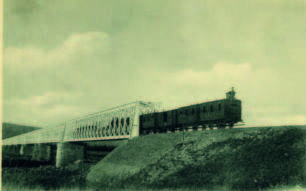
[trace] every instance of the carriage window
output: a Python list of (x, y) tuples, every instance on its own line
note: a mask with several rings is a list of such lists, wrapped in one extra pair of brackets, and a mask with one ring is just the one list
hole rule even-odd
[(164, 112), (163, 115), (163, 119), (164, 123), (167, 123), (167, 119), (168, 115), (167, 117), (167, 112)]
[(212, 104), (210, 108), (211, 112), (213, 112), (213, 106)]
[(191, 115), (192, 114), (193, 116), (194, 112), (194, 109), (193, 107)]
[(206, 111), (205, 105), (203, 108), (203, 113), (207, 112)]
[(188, 110), (185, 110), (185, 114), (188, 115)]
[(219, 111), (221, 111), (221, 103), (219, 103), (218, 106)]

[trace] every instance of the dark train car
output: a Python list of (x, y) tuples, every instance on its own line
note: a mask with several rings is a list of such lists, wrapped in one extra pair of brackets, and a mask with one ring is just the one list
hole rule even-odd
[(200, 104), (199, 105), (200, 115), (199, 122), (203, 124), (210, 124), (219, 122), (224, 119), (225, 107), (224, 108), (225, 102), (225, 100), (218, 100), (216, 101), (208, 102)]
[(185, 107), (179, 108), (178, 111), (178, 115), (177, 113), (178, 118), (177, 122), (178, 127), (188, 126), (189, 125), (196, 124), (199, 120), (199, 114), (200, 116), (199, 110), (198, 103), (197, 105), (193, 105)]
[(176, 110), (169, 110), (169, 111), (154, 113), (141, 115), (140, 118), (140, 128), (142, 131), (146, 131), (163, 132), (167, 130), (167, 128), (170, 128), (176, 125), (177, 123), (177, 119)]
[(148, 114), (140, 115), (140, 119), (139, 117), (140, 123), (140, 129), (143, 130), (152, 130), (156, 127), (156, 123), (155, 116), (157, 113), (150, 113)]
[(242, 121), (241, 116), (241, 100), (235, 99), (235, 93), (233, 89), (226, 93), (226, 99), (224, 99), (192, 105), (172, 110), (150, 114), (140, 115), (140, 130), (144, 131), (165, 132), (167, 129), (174, 130), (175, 128), (204, 126), (204, 127), (208, 126), (211, 128), (215, 126), (221, 129), (228, 125), (231, 129), (235, 123)]

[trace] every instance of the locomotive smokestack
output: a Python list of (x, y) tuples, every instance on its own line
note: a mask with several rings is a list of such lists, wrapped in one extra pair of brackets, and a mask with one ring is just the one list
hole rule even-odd
[(234, 100), (235, 98), (236, 91), (235, 93), (234, 88), (233, 86), (232, 89), (232, 90), (226, 93), (226, 99), (230, 100)]

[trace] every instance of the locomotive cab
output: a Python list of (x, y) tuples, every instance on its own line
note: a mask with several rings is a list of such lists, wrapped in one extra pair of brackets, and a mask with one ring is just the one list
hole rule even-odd
[(226, 93), (225, 108), (225, 117), (228, 121), (230, 123), (236, 123), (242, 121), (241, 116), (241, 100), (236, 99), (235, 96), (236, 92), (235, 92), (233, 87), (232, 86), (232, 90)]

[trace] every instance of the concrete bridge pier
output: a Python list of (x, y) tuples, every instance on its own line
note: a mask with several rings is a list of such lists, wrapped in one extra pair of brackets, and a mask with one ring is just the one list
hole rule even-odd
[(20, 148), (20, 155), (24, 155), (24, 145), (21, 145)]
[(57, 143), (56, 162), (56, 167), (62, 167), (67, 166), (67, 165), (72, 163), (77, 160), (81, 160), (81, 162), (84, 158), (84, 146), (72, 143), (62, 142), (58, 143)]

